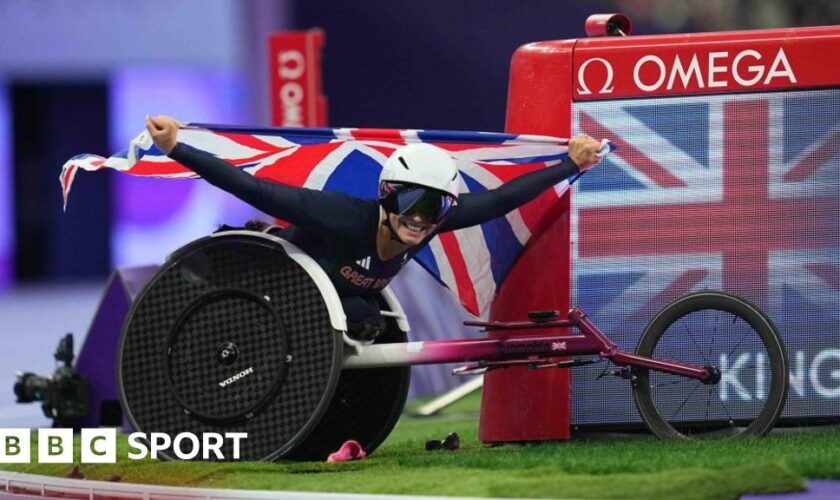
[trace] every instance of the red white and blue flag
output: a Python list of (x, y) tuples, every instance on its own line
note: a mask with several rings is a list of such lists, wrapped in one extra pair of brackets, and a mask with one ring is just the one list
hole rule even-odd
[[(607, 333), (626, 348), (633, 348), (647, 321), (668, 302), (685, 293), (705, 288), (728, 290), (744, 296), (769, 313), (785, 338), (793, 367), (791, 394), (805, 398), (787, 408), (807, 414), (810, 396), (816, 401), (840, 398), (837, 386), (838, 340), (840, 333), (840, 123), (840, 91), (834, 90), (606, 101), (574, 104), (575, 130), (614, 141), (618, 148), (593, 175), (583, 179), (573, 198), (573, 219), (575, 303), (582, 306)], [(617, 421), (627, 421), (615, 411), (615, 394), (599, 408), (590, 397), (596, 389), (588, 388), (586, 404), (577, 409), (576, 422), (599, 421), (610, 407)], [(624, 385), (615, 390), (627, 397)]]
[[(471, 132), (377, 129), (344, 129), (248, 128), (196, 124), (183, 127), (179, 133), (179, 141), (219, 157), (261, 179), (328, 191), (339, 191), (363, 198), (376, 199), (380, 167), (396, 148), (411, 142), (428, 142), (447, 150), (456, 161), (463, 176), (462, 192), (478, 192), (492, 189), (524, 173), (560, 163), (567, 157), (567, 140), (553, 137)], [(570, 185), (565, 181), (538, 198), (501, 218), (477, 226), (439, 235), (415, 257), (426, 270), (452, 291), (471, 314), (484, 315), (497, 290), (536, 228), (541, 226), (550, 210)], [(60, 181), (66, 205), (72, 182), (79, 169), (87, 170), (112, 169), (132, 175), (168, 178), (197, 178), (196, 174), (170, 159), (154, 146), (148, 134), (143, 132), (132, 141), (127, 149), (108, 158), (87, 154), (75, 156), (63, 165)], [(603, 155), (612, 149), (612, 145), (604, 142)]]

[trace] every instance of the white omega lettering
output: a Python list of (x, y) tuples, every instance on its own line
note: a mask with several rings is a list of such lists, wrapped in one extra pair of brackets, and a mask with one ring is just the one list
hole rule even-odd
[(613, 92), (614, 88), (612, 85), (614, 77), (613, 69), (610, 63), (606, 60), (602, 58), (592, 58), (584, 62), (580, 67), (578, 73), (578, 81), (579, 87), (576, 91), (581, 95), (590, 95), (592, 93), (585, 81), (585, 75), (586, 69), (592, 62), (600, 62), (605, 68), (607, 73), (605, 83), (597, 94), (608, 94)]
[[(787, 77), (791, 83), (798, 83), (788, 61), (783, 49), (781, 47), (776, 56), (764, 82), (763, 82), (766, 86), (773, 78), (780, 77)], [(779, 70), (779, 66), (783, 66), (783, 70)]]
[(300, 84), (293, 82), (289, 82), (280, 87), (280, 100), (284, 110), (284, 115), (283, 126), (302, 126), (302, 108), (300, 103), (302, 102), (304, 93)]
[[(659, 91), (665, 83), (665, 90), (688, 89), (692, 84), (699, 88), (726, 88), (733, 80), (738, 86), (751, 87), (760, 84), (767, 85), (777, 78), (785, 79), (791, 83), (798, 83), (784, 49), (779, 48), (771, 64), (762, 64), (765, 55), (754, 49), (746, 49), (736, 53), (730, 63), (728, 51), (718, 51), (705, 54), (693, 53), (687, 63), (678, 55), (668, 64), (658, 55), (649, 54), (642, 57), (636, 61), (633, 73), (634, 83), (639, 90), (646, 92)], [(578, 70), (579, 93), (584, 95), (592, 93), (584, 81), (586, 67), (593, 61), (601, 61), (607, 65), (602, 59), (589, 59)], [(707, 68), (701, 68), (699, 57), (707, 57)], [(608, 85), (612, 85), (612, 69), (608, 66)], [(644, 82), (642, 75), (643, 71), (646, 75)]]
[[(636, 86), (641, 90), (647, 92), (652, 92), (658, 89), (664, 83), (666, 76), (666, 68), (662, 59), (654, 55), (647, 55), (638, 60), (635, 66), (633, 75)], [(648, 85), (642, 82), (640, 78), (640, 73), (642, 66), (649, 62), (655, 63), (659, 71), (658, 79), (652, 85)]]
[(283, 51), (278, 54), (279, 76), (282, 78), (292, 80), (300, 78), (304, 71), (305, 65), (305, 60), (302, 54), (298, 51)]
[(298, 83), (290, 82), (283, 85), (280, 90), (280, 96), (284, 105), (299, 105), (303, 98), (303, 89)]
[(683, 68), (681, 59), (678, 54), (676, 57), (666, 86), (667, 90), (672, 90), (677, 76), (679, 76), (682, 83), (682, 88), (687, 88), (692, 77), (693, 76), (696, 80), (698, 87), (702, 89), (704, 85), (698, 59), (696, 54), (694, 54), (689, 64), (687, 70)]
[(741, 61), (746, 57), (751, 57), (758, 61), (761, 59), (761, 54), (755, 50), (749, 49), (741, 52), (734, 58), (732, 65), (732, 74), (735, 81), (742, 86), (752, 86), (759, 82), (763, 76), (765, 67), (761, 65), (755, 65), (749, 66), (745, 69), (755, 76), (749, 80), (744, 78), (739, 71)]
[(727, 72), (728, 66), (717, 66), (715, 63), (717, 59), (728, 57), (728, 52), (710, 52), (708, 56), (708, 75), (707, 79), (709, 88), (724, 87), (728, 84), (728, 80), (715, 80), (715, 75), (719, 73), (723, 73)]

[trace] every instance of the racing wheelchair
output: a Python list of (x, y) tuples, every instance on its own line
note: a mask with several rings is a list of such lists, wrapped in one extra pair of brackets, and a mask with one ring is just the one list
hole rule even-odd
[[(322, 460), (349, 438), (357, 439), (368, 453), (379, 447), (394, 427), (405, 404), (412, 364), (466, 362), (457, 372), (472, 373), (518, 365), (534, 368), (564, 368), (606, 360), (616, 366), (615, 374), (629, 380), (641, 419), (657, 437), (666, 439), (767, 434), (782, 412), (788, 389), (787, 352), (772, 321), (752, 304), (736, 296), (718, 291), (699, 291), (671, 302), (650, 321), (633, 353), (620, 349), (577, 307), (563, 315), (556, 311), (534, 311), (523, 322), (469, 321), (468, 325), (503, 333), (492, 338), (407, 342), (408, 323), (396, 297), (386, 288), (378, 298), (388, 327), (374, 341), (358, 341), (348, 336), (342, 305), (330, 280), (313, 259), (292, 244), (276, 236), (257, 231), (236, 229), (218, 232), (188, 244), (173, 253), (137, 296), (122, 328), (117, 358), (117, 375), (121, 404), (131, 425), (140, 432), (163, 432), (173, 437), (182, 432), (247, 432), (238, 452), (242, 460)], [(503, 335), (522, 330), (538, 331), (535, 335)], [(163, 451), (162, 458), (175, 458), (171, 452)], [(231, 449), (222, 449), (224, 457), (232, 456)]]

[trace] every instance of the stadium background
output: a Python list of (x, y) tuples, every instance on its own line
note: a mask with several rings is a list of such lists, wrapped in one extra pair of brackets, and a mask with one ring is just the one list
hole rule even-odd
[[(584, 18), (593, 11), (624, 11), (634, 19), (637, 33), (682, 32), (835, 24), (840, 22), (840, 9), (832, 2), (749, 1), (735, 2), (578, 2), (534, 1), (525, 9), (516, 1), (395, 3), (382, 0), (350, 4), (336, 1), (290, 2), (254, 1), (112, 2), (97, 0), (82, 2), (6, 0), (0, 4), (0, 282), (0, 350), (6, 370), (0, 374), (0, 427), (38, 417), (38, 408), (13, 406), (11, 393), (12, 371), (17, 368), (49, 373), (54, 345), (64, 331), (75, 331), (78, 340), (86, 330), (108, 272), (114, 267), (159, 262), (171, 249), (208, 232), (221, 222), (242, 221), (254, 215), (250, 209), (201, 183), (158, 182), (105, 175), (80, 176), (74, 188), (75, 203), (62, 215), (57, 173), (62, 161), (79, 152), (109, 153), (121, 148), (139, 131), (145, 114), (165, 113), (193, 121), (268, 125), (266, 39), (271, 31), (319, 26), (327, 31), (324, 92), (329, 100), (329, 122), (331, 126), (503, 130), (510, 55), (523, 42), (581, 37)], [(593, 277), (579, 275), (576, 292), (582, 304), (603, 298), (581, 293), (580, 285)], [(828, 325), (837, 330), (836, 307)], [(836, 244), (828, 262), (837, 265)]]

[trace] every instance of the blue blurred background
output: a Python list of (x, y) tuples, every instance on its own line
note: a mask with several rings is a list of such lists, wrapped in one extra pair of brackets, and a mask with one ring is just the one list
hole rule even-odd
[(266, 0), (165, 1), (53, 0), (1, 0), (0, 5), (0, 281), (3, 285), (103, 278), (112, 267), (157, 262), (176, 245), (190, 240), (223, 222), (237, 222), (251, 212), (201, 183), (148, 181), (108, 175), (80, 175), (74, 187), (74, 201), (62, 215), (57, 177), (61, 163), (81, 151), (105, 154), (120, 150), (140, 131), (145, 114), (167, 113), (185, 121), (269, 125), (266, 37), (274, 31), (323, 27), (328, 37), (324, 55), (324, 89), (329, 101), (330, 126), (460, 129), (497, 131), (503, 130), (509, 59), (516, 47), (530, 41), (582, 37), (583, 20), (592, 12), (623, 11), (632, 16), (638, 33), (831, 24), (840, 18), (837, 1), (602, 1), (598, 2), (489, 0), (402, 2), (371, 0), (365, 2)]
[(457, 129), (499, 131), (503, 129), (510, 57), (518, 46), (533, 41), (582, 37), (585, 17), (596, 12), (626, 11), (633, 18), (636, 33), (679, 32), (839, 23), (838, 1), (742, 0), (673, 1), (449, 0), (348, 2), (335, 0), (179, 0), (116, 1), (112, 0), (0, 0), (0, 428), (38, 417), (38, 407), (11, 405), (13, 373), (18, 368), (49, 374), (53, 368), (52, 351), (63, 332), (73, 331), (80, 346), (110, 270), (116, 267), (160, 263), (168, 252), (224, 223), (240, 223), (255, 215), (253, 210), (202, 183), (139, 179), (105, 173), (77, 176), (69, 209), (62, 214), (58, 175), (62, 162), (82, 151), (106, 155), (123, 148), (141, 130), (145, 114), (168, 113), (184, 121), (269, 125), (267, 40), (270, 32), (317, 27), (325, 29), (324, 92), (329, 100), (329, 126)]

